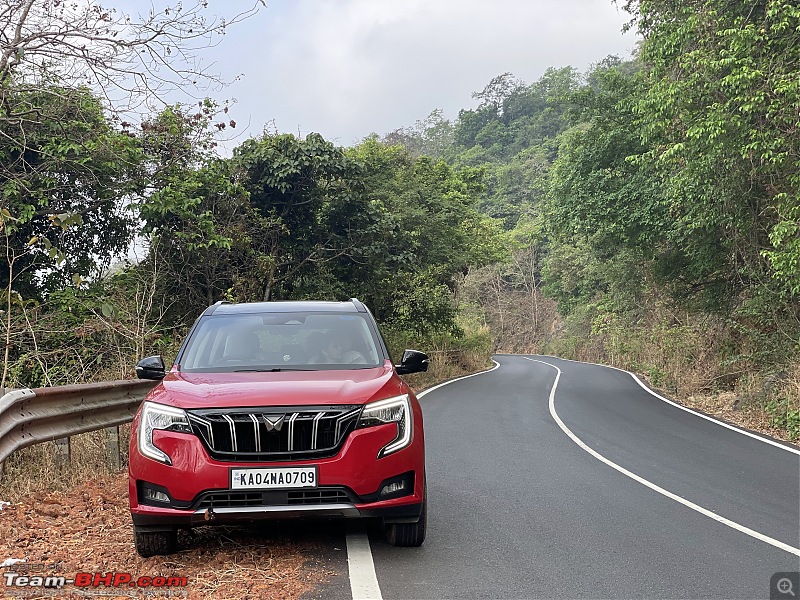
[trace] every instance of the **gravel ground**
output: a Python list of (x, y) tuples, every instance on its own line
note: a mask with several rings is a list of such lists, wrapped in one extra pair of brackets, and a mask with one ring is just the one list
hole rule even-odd
[[(180, 552), (168, 557), (140, 558), (135, 551), (128, 507), (127, 474), (122, 472), (86, 483), (66, 492), (54, 492), (39, 499), (3, 505), (0, 515), (0, 564), (9, 559), (25, 559), (24, 563), (0, 569), (28, 575), (63, 575), (69, 578), (78, 572), (128, 572), (134, 576), (178, 576), (187, 578), (188, 586), (161, 594), (189, 598), (300, 598), (333, 575), (317, 557), (323, 545), (324, 533), (306, 526), (287, 523), (252, 527), (206, 527), (195, 530), (192, 535), (180, 533)], [(112, 597), (141, 596), (145, 590), (121, 589), (119, 596), (113, 596), (114, 590), (101, 588), (88, 593), (102, 591)], [(19, 597), (12, 588), (3, 587), (3, 597)], [(59, 595), (80, 592), (78, 588), (66, 586)], [(148, 588), (148, 594), (156, 592), (155, 588)]]

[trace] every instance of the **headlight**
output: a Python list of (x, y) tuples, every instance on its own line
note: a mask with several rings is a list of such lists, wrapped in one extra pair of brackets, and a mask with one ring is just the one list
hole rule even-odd
[(186, 413), (181, 409), (149, 402), (144, 402), (142, 410), (138, 433), (138, 449), (141, 454), (157, 461), (170, 465), (172, 464), (169, 456), (153, 444), (153, 431), (160, 430), (178, 431), (192, 433)]
[(367, 427), (390, 423), (397, 423), (397, 435), (393, 441), (378, 452), (378, 458), (391, 454), (408, 446), (411, 442), (413, 430), (410, 400), (408, 395), (403, 395), (367, 404), (364, 408), (358, 423), (359, 428)]

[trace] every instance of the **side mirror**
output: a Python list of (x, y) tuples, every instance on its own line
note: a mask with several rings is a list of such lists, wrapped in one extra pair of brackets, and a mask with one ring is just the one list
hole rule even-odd
[(159, 355), (158, 355), (145, 358), (139, 361), (136, 366), (136, 371), (138, 379), (162, 380), (165, 376), (165, 366), (162, 357)]
[(403, 354), (402, 359), (400, 364), (395, 366), (397, 373), (401, 375), (427, 371), (429, 364), (429, 357), (424, 353), (416, 350), (406, 349)]

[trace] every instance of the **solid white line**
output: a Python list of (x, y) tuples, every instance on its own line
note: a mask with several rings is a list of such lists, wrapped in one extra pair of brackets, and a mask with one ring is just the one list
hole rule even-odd
[[(624, 369), (608, 365), (604, 365), (597, 363), (578, 361), (556, 357), (550, 357), (560, 360), (582, 364), (587, 364), (620, 371), (629, 375), (647, 392), (657, 398), (675, 407), (734, 431), (790, 452), (800, 455), (800, 449), (797, 449), (732, 425), (677, 403), (662, 396), (653, 391), (645, 384), (633, 373)], [(529, 360), (533, 360), (526, 357)]]
[(501, 364), (494, 360), (491, 361), (495, 364), (492, 368), (482, 371), (450, 380), (446, 381), (431, 388), (429, 388), (415, 395), (420, 398), (431, 392), (444, 386), (465, 379), (485, 374), (493, 371), (500, 367)]
[[(367, 533), (361, 532), (352, 532), (348, 530), (346, 537), (348, 560), (349, 576), (353, 600), (382, 600), (382, 597), (375, 570), (373, 558)], [(490, 372), (496, 369), (501, 365), (494, 360), (494, 367), (480, 372), (450, 380), (416, 394), (418, 398), (445, 385), (464, 379)]]
[(656, 393), (644, 384), (635, 374), (625, 371), (630, 374), (636, 382), (646, 391), (657, 398), (680, 409), (734, 431), (784, 450), (800, 455), (800, 450), (788, 446), (745, 430), (741, 429), (681, 405)]
[(367, 534), (362, 532), (352, 533), (348, 531), (346, 535), (346, 541), (348, 557), (349, 576), (353, 600), (382, 600), (381, 594), (376, 575), (370, 546)]
[(597, 459), (626, 476), (657, 492), (698, 512), (720, 523), (782, 550), (800, 556), (800, 549), (794, 547), (769, 537), (719, 515), (665, 489), (631, 472), (603, 456), (588, 446), (573, 433), (564, 423), (556, 412), (554, 403), (556, 391), (562, 372), (559, 368), (545, 361), (524, 357), (528, 361), (541, 363), (557, 370), (557, 374), (549, 396), (549, 409), (552, 416), (561, 429), (580, 447)]

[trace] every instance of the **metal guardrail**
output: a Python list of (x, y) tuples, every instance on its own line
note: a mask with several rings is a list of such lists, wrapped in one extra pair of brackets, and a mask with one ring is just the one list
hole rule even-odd
[(115, 426), (131, 421), (144, 397), (158, 382), (150, 380), (122, 380), (106, 382), (16, 390), (4, 394), (0, 399), (0, 473), (2, 473), (2, 464), (14, 451), (40, 443), (65, 438), (70, 436)]

